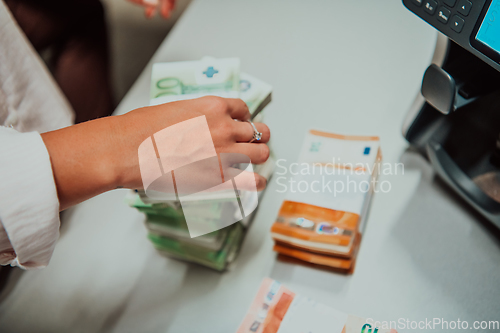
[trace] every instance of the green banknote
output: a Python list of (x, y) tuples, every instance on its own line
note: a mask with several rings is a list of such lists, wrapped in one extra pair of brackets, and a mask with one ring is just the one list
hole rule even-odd
[(240, 97), (247, 105), (251, 114), (253, 119), (271, 102), (272, 94), (272, 86), (269, 84), (249, 74), (245, 73), (241, 73), (240, 78)]
[[(127, 196), (127, 200), (128, 204), (146, 215), (146, 219), (145, 223), (149, 232), (181, 241), (184, 243), (196, 245), (201, 248), (212, 251), (220, 249), (226, 237), (227, 232), (226, 228), (215, 231), (195, 238), (191, 238), (182, 208), (173, 206), (167, 203), (144, 203), (141, 199), (138, 193), (131, 192)], [(190, 219), (196, 219), (198, 223), (204, 223), (208, 224), (220, 221), (224, 214), (234, 214), (235, 208), (223, 201), (215, 200), (210, 201), (209, 200), (199, 202), (197, 211), (199, 215), (190, 215)]]
[(192, 61), (157, 63), (153, 65), (150, 94), (150, 105), (156, 105), (180, 100), (191, 99), (209, 95), (231, 98), (241, 98), (248, 106), (253, 119), (266, 106), (270, 103), (272, 95), (272, 86), (265, 82), (247, 73), (240, 73), (240, 60), (236, 58), (217, 59), (212, 57), (205, 57), (198, 61)]
[(197, 61), (171, 62), (153, 64), (150, 94), (150, 105), (156, 105), (174, 101), (197, 98), (208, 95), (212, 95), (229, 98), (238, 98), (240, 87), (240, 62), (239, 58), (232, 58), (218, 59), (207, 57)]
[(149, 233), (148, 237), (158, 251), (165, 255), (184, 260), (197, 263), (217, 270), (224, 270), (235, 258), (240, 248), (244, 234), (244, 229), (240, 223), (237, 223), (225, 228), (227, 233), (221, 248), (215, 251), (208, 250), (204, 247), (178, 239), (173, 238), (160, 235), (153, 232)]

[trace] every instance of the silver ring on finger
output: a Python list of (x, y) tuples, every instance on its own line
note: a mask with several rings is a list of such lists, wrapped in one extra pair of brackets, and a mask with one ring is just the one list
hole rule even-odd
[(253, 123), (253, 122), (249, 120), (245, 120), (252, 126), (254, 132), (251, 140), (249, 140), (249, 143), (254, 143), (252, 142), (260, 141), (262, 138), (262, 133), (258, 131), (256, 127)]

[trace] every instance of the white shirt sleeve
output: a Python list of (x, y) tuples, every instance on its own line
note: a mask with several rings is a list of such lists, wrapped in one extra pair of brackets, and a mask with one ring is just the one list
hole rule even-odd
[(27, 269), (46, 267), (49, 262), (59, 235), (59, 203), (49, 155), (40, 134), (36, 132), (20, 133), (13, 129), (0, 126), (0, 264), (5, 265), (17, 266)]

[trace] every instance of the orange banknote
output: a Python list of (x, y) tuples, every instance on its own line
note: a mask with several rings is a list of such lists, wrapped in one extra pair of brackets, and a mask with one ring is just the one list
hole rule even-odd
[(271, 279), (264, 279), (250, 308), (237, 331), (237, 333), (301, 333), (305, 332), (324, 333), (369, 333), (373, 332), (382, 333), (398, 333), (393, 329), (383, 329), (376, 327), (362, 318), (344, 313), (305, 297), (296, 294), (285, 287), (280, 283)]

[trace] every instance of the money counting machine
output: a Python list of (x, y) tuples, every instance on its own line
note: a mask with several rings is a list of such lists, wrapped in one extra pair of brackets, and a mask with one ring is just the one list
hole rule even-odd
[(410, 109), (403, 125), (403, 134), (413, 147), (427, 157), (438, 175), (475, 209), (500, 229), (500, 31), (500, 0), (403, 0), (403, 4), (411, 11), (438, 30), (439, 34), (432, 62), (424, 73), (421, 89)]

